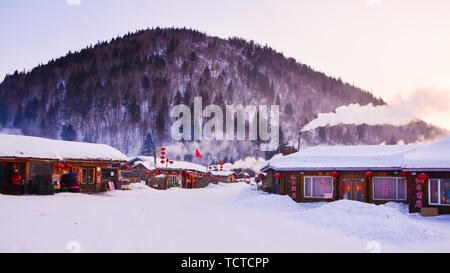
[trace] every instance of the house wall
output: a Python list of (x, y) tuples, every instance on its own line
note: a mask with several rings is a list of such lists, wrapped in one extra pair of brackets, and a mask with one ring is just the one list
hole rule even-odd
[[(408, 186), (408, 196), (410, 201), (409, 204), (409, 212), (411, 213), (420, 212), (420, 204), (418, 207), (417, 201), (420, 199), (423, 207), (433, 207), (438, 209), (438, 214), (450, 214), (450, 205), (430, 205), (429, 202), (429, 187), (428, 189), (429, 180), (421, 181), (421, 190), (418, 190), (416, 181), (417, 175), (422, 172), (416, 172), (415, 171), (416, 175), (409, 173)], [(424, 171), (428, 175), (429, 179), (437, 178), (450, 178), (450, 172), (432, 172)], [(421, 192), (422, 198), (418, 198), (418, 192)]]
[[(278, 180), (274, 178), (274, 174), (278, 171), (271, 170), (267, 170), (267, 175), (263, 180), (264, 190), (283, 195), (288, 195), (297, 202), (325, 202), (338, 200), (344, 198), (345, 189), (343, 188), (344, 182), (351, 178), (352, 179), (363, 181), (361, 191), (362, 197), (362, 201), (377, 204), (383, 204), (387, 202), (399, 202), (408, 203), (410, 198), (410, 188), (408, 185), (407, 187), (407, 201), (383, 200), (374, 200), (373, 195), (373, 178), (369, 178), (365, 177), (365, 171), (338, 171), (338, 176), (333, 179), (333, 194), (332, 198), (319, 198), (305, 197), (304, 190), (304, 180), (305, 176), (322, 176), (331, 177), (332, 171), (279, 171), (282, 177)], [(396, 171), (372, 171), (374, 177), (400, 177), (400, 171), (394, 172)], [(406, 181), (409, 186), (409, 180)]]
[[(33, 178), (31, 173), (30, 175), (30, 164), (38, 163), (39, 164), (48, 164), (52, 170), (51, 176), (55, 178), (60, 177), (64, 174), (68, 173), (73, 172), (77, 173), (81, 192), (93, 192), (106, 190), (104, 186), (101, 182), (102, 178), (102, 169), (107, 168), (109, 169), (112, 168), (111, 164), (115, 164), (118, 166), (112, 169), (117, 169), (117, 181), (120, 180), (120, 162), (111, 162), (89, 161), (64, 161), (64, 163), (70, 163), (72, 166), (71, 170), (66, 168), (62, 169), (58, 169), (54, 166), (59, 162), (56, 160), (45, 160), (25, 159), (21, 159), (0, 159), (0, 164), (6, 164), (10, 163), (14, 164), (18, 164), (20, 172), (24, 180), (25, 184), (25, 192), (27, 192), (28, 183)], [(94, 183), (90, 184), (82, 184), (80, 169), (84, 167), (90, 167), (95, 169), (95, 178)]]

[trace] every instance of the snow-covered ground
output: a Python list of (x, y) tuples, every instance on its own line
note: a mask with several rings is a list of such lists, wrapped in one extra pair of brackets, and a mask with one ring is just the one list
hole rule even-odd
[(244, 183), (220, 184), (201, 189), (185, 189), (173, 188), (164, 192), (134, 183), (129, 191), (115, 191), (96, 195), (63, 193), (52, 196), (12, 196), (0, 195), (0, 252), (69, 252), (78, 248), (82, 252), (369, 252), (373, 251), (390, 252), (450, 252), (450, 216), (423, 218), (417, 214), (408, 214), (406, 206), (392, 203), (381, 206), (344, 200), (328, 203), (297, 204), (288, 197), (263, 193), (255, 190), (255, 186)]

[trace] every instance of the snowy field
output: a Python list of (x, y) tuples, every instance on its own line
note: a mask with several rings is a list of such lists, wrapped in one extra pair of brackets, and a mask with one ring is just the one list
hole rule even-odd
[(0, 195), (0, 213), (2, 217), (0, 224), (0, 252), (69, 252), (76, 250), (83, 252), (370, 252), (374, 251), (389, 252), (450, 252), (450, 216), (423, 218), (417, 214), (408, 214), (406, 206), (390, 203), (382, 206), (343, 200), (331, 203), (297, 204), (288, 197), (263, 193), (244, 183), (211, 185), (207, 188), (190, 190), (175, 188), (163, 192), (135, 183), (129, 191), (116, 191), (94, 195), (84, 194), (61, 193), (53, 196), (14, 196)]

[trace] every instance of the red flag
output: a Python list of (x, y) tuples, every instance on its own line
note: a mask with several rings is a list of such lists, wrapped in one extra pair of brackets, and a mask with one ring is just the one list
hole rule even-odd
[(197, 148), (196, 149), (196, 155), (195, 156), (199, 158), (201, 157), (201, 155)]

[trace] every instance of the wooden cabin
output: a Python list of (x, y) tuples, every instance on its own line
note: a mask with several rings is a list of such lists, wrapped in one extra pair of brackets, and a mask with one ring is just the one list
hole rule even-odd
[[(142, 180), (146, 181), (146, 184), (152, 187), (160, 189), (165, 189), (176, 186), (184, 188), (199, 188), (207, 186), (206, 181), (203, 177), (206, 173), (206, 167), (201, 165), (185, 161), (171, 160), (165, 160), (164, 164), (162, 163), (160, 158), (156, 158), (149, 156), (138, 156), (124, 163), (130, 167), (127, 171), (134, 174), (128, 179)], [(161, 174), (166, 178), (162, 178)]]
[[(6, 194), (22, 194), (28, 192), (28, 188), (29, 182), (37, 178), (45, 180), (52, 184), (58, 184), (63, 174), (76, 172), (81, 192), (95, 192), (104, 191), (109, 188), (109, 182), (115, 183), (119, 181), (120, 169), (120, 164), (126, 161), (126, 156), (119, 151), (107, 145), (56, 140), (37, 137), (4, 134), (0, 134), (0, 192)], [(11, 181), (12, 172), (14, 168), (18, 169), (22, 179), (20, 186), (14, 185)]]
[(212, 182), (217, 184), (218, 182), (225, 183), (232, 183), (236, 182), (236, 180), (237, 176), (235, 172), (231, 171), (209, 171), (208, 173), (208, 177), (210, 177), (212, 181)]
[(262, 189), (268, 192), (290, 196), (295, 202), (310, 202), (331, 201), (346, 199), (377, 204), (382, 204), (388, 202), (401, 202), (409, 204), (409, 211), (433, 215), (450, 213), (450, 138), (445, 138), (437, 142), (426, 145), (371, 145), (349, 146), (324, 146), (312, 147), (290, 155), (268, 161), (263, 165), (262, 169), (266, 174), (262, 181)]

